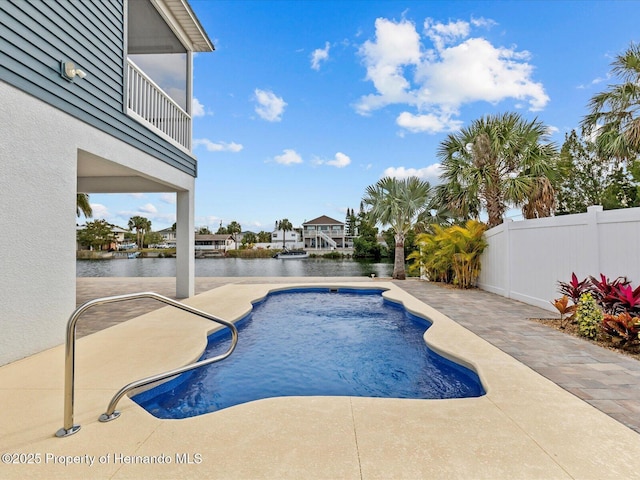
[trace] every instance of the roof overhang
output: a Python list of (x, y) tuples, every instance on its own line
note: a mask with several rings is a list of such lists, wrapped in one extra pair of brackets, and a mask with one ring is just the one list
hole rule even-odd
[(214, 46), (208, 36), (189, 4), (186, 0), (151, 0), (152, 3), (174, 31), (178, 37), (187, 42), (191, 51), (198, 52), (209, 52), (215, 50)]
[(83, 150), (78, 149), (77, 166), (77, 191), (85, 193), (112, 193), (175, 192), (181, 190), (180, 186), (173, 185), (156, 177), (152, 177), (134, 169)]
[(214, 50), (214, 46), (186, 0), (128, 0), (127, 5), (127, 12), (129, 25), (127, 33), (128, 43), (127, 54), (163, 54), (193, 52), (209, 52)]

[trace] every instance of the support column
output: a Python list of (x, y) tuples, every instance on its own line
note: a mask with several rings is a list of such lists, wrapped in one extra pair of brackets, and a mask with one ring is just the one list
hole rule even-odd
[(589, 256), (588, 259), (589, 264), (588, 267), (587, 272), (596, 272), (594, 275), (601, 273), (600, 264), (600, 255), (598, 218), (598, 214), (603, 211), (603, 206), (599, 205), (595, 205), (587, 207), (587, 223), (585, 237), (583, 240), (588, 247)]
[(505, 246), (504, 253), (505, 263), (504, 265), (505, 269), (503, 274), (504, 276), (504, 296), (507, 298), (511, 298), (511, 285), (512, 273), (514, 269), (511, 248), (511, 239), (510, 228), (513, 220), (509, 218), (505, 218), (503, 222), (503, 234), (505, 237)]
[(195, 292), (195, 259), (194, 244), (195, 240), (194, 225), (194, 187), (186, 191), (177, 192), (176, 220), (176, 245), (177, 249), (176, 256), (176, 294), (177, 298), (187, 298), (193, 296)]

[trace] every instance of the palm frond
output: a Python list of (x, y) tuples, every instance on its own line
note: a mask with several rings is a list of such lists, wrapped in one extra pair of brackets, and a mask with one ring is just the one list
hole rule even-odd
[(640, 116), (640, 45), (632, 42), (627, 50), (616, 57), (612, 65), (611, 73), (620, 79), (621, 83), (609, 85), (608, 89), (593, 96), (588, 105), (590, 113), (586, 115), (581, 123), (583, 131), (587, 134), (597, 134), (596, 141), (600, 154), (609, 158), (614, 157), (630, 162), (636, 159), (640, 153), (640, 127), (638, 123)]
[(438, 157), (441, 163), (443, 186), (438, 188), (438, 196), (446, 201), (446, 205), (453, 210), (465, 213), (476, 212), (483, 208), (488, 212), (491, 226), (500, 223), (509, 203), (523, 203), (531, 192), (532, 179), (545, 176), (551, 171), (553, 161), (557, 151), (557, 146), (549, 140), (549, 129), (537, 119), (527, 121), (518, 113), (509, 112), (498, 115), (491, 115), (475, 120), (469, 127), (447, 137), (438, 150)]

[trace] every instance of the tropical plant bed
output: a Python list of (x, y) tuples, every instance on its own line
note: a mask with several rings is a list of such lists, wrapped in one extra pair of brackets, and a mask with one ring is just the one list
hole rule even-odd
[(601, 332), (598, 333), (595, 339), (589, 339), (579, 334), (579, 326), (575, 323), (564, 321), (564, 328), (561, 328), (561, 322), (560, 318), (532, 318), (532, 320), (557, 330), (566, 334), (572, 335), (585, 341), (593, 343), (599, 346), (631, 357), (640, 361), (640, 344), (629, 345), (625, 348), (620, 347), (618, 338), (609, 336)]

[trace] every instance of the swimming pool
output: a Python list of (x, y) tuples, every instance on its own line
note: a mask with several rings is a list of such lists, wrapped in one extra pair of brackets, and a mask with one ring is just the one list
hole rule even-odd
[[(485, 393), (476, 373), (429, 350), (422, 336), (431, 322), (407, 312), (404, 308), (383, 298), (381, 290), (373, 290), (314, 288), (281, 291), (269, 294), (264, 301), (257, 303), (250, 314), (238, 322), (239, 340), (235, 352), (225, 361), (195, 370), (131, 398), (158, 418), (184, 418), (211, 412), (262, 398), (293, 396), (350, 396), (431, 399), (477, 397)], [(221, 331), (210, 336), (207, 348), (202, 358), (216, 355), (228, 348), (228, 333)]]

